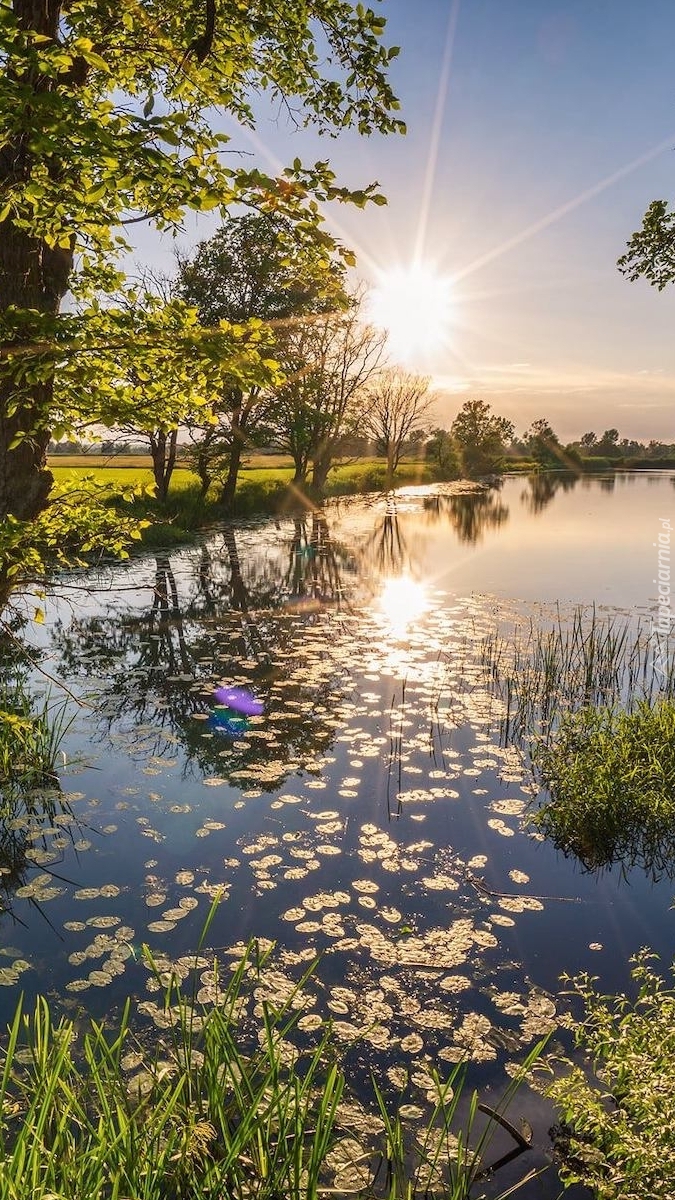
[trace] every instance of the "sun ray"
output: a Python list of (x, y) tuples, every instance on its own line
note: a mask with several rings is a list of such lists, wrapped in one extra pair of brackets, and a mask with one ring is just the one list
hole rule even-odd
[(638, 169), (673, 147), (674, 133), (650, 149), (577, 195), (491, 250), (480, 256), (467, 266), (455, 272), (455, 280), (460, 281), (496, 259), (502, 256), (560, 220)]
[(432, 124), (427, 165), (425, 173), (415, 245), (414, 261), (421, 261), (423, 255), (439, 152), (440, 138), (446, 105), (455, 36), (461, 0), (454, 0), (449, 14), (445, 45), (433, 120)]

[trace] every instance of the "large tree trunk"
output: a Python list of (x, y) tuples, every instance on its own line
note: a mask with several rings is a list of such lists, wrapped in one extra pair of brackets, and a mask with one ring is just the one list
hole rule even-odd
[(313, 460), (312, 481), (312, 493), (317, 498), (323, 497), (326, 485), (328, 475), (332, 465), (332, 457), (328, 454), (323, 454)]
[(245, 417), (242, 413), (242, 406), (239, 402), (233, 409), (231, 421), (231, 441), (228, 465), (228, 473), (221, 494), (221, 502), (226, 512), (231, 513), (233, 508), (238, 476), (245, 439)]
[(386, 483), (385, 487), (387, 492), (391, 491), (393, 487), (395, 469), (397, 464), (395, 458), (395, 447), (393, 441), (388, 441), (386, 449)]
[[(53, 379), (47, 378), (38, 383), (15, 383), (6, 355), (18, 339), (6, 334), (0, 345), (0, 521), (10, 515), (22, 520), (32, 520), (46, 506), (53, 478), (46, 468), (46, 450), (49, 442)], [(55, 315), (67, 290), (73, 259), (73, 248), (49, 248), (40, 240), (15, 227), (10, 216), (0, 224), (0, 307), (3, 312), (12, 307), (45, 315)], [(0, 152), (0, 194), (28, 181), (35, 164), (34, 152), (30, 148), (28, 130), (35, 106), (31, 103), (30, 90), (39, 93), (49, 89), (53, 82), (36, 72), (21, 79), (26, 92), (26, 132), (15, 135)], [(14, 12), (22, 28), (53, 39), (57, 36), (61, 0), (14, 0)], [(25, 345), (27, 336), (24, 330), (19, 341)]]
[(150, 443), (156, 494), (157, 499), (162, 503), (166, 502), (170, 483), (175, 464), (177, 443), (177, 430), (171, 430), (168, 434), (162, 431), (153, 432), (150, 436)]
[(298, 452), (292, 455), (294, 462), (294, 475), (291, 482), (291, 486), (304, 491), (306, 482), (308, 466), (308, 459), (306, 454)]
[[(53, 479), (46, 467), (46, 453), (50, 437), (50, 415), (52, 406), (53, 378), (31, 384), (15, 383), (6, 355), (11, 352), (14, 338), (0, 342), (0, 520), (10, 515), (23, 520), (31, 520), (45, 507)], [(55, 315), (67, 290), (72, 261), (72, 251), (49, 249), (40, 242), (13, 228), (8, 220), (0, 224), (0, 302), (3, 308), (31, 309), (47, 315)], [(8, 172), (1, 169), (4, 159), (0, 155), (0, 191)], [(17, 391), (20, 401), (16, 407)]]

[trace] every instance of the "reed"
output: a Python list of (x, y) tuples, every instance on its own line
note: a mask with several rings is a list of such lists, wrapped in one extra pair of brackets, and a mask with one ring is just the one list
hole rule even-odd
[(653, 703), (641, 699), (631, 712), (606, 707), (586, 708), (564, 715), (555, 737), (535, 750), (534, 763), (540, 781), (551, 797), (533, 816), (533, 822), (566, 853), (574, 853), (587, 867), (595, 869), (620, 862), (625, 870), (638, 865), (655, 877), (675, 871), (675, 702), (661, 698)]
[(65, 703), (53, 705), (47, 696), (39, 709), (35, 708), (33, 699), (20, 681), (9, 677), (0, 683), (0, 798), (5, 815), (21, 800), (30, 807), (31, 793), (40, 789), (53, 787), (57, 783), (56, 766), (59, 748), (70, 724)]
[[(55, 1021), (48, 1001), (40, 998), (31, 1014), (18, 1006), (0, 1057), (0, 1200), (128, 1200), (301, 1200), (343, 1193), (336, 1181), (344, 1169), (354, 1165), (353, 1137), (341, 1110), (345, 1081), (327, 1022), (311, 1046), (301, 1050), (293, 1043), (302, 1009), (297, 1003), (298, 991), (277, 1004), (262, 1003), (259, 1021), (251, 1026), (248, 1001), (266, 957), (250, 946), (211, 1008), (200, 1006), (170, 977), (164, 996), (164, 1038), (143, 1036), (132, 1019), (132, 1005), (128, 1001), (113, 1032), (91, 1019), (82, 1027), (68, 1016)], [(489, 1138), (483, 1127), (473, 1148), (468, 1148), (479, 1107), (476, 1095), (469, 1098), (469, 1116), (453, 1143), (453, 1162), (447, 1160), (450, 1124), (456, 1117), (464, 1083), (457, 1071), (445, 1085), (439, 1083), (439, 1097), (417, 1146), (416, 1162), (398, 1116), (391, 1116), (381, 1091), (376, 1092), (385, 1131), (384, 1146), (370, 1138), (356, 1157), (365, 1170), (362, 1184), (348, 1194), (394, 1200), (430, 1194), (456, 1200), (476, 1197)], [(488, 1129), (502, 1119), (484, 1106)], [(376, 1167), (386, 1161), (384, 1175)]]
[(556, 731), (564, 715), (592, 706), (620, 706), (630, 711), (640, 702), (652, 703), (659, 698), (675, 698), (675, 655), (673, 646), (631, 621), (614, 616), (599, 617), (595, 609), (576, 608), (568, 621), (559, 613), (556, 621), (546, 630), (532, 620), (525, 627), (517, 626), (510, 637), (495, 629), (479, 643), (480, 662), (490, 691), (501, 703), (500, 730), (503, 741), (523, 744), (528, 748), (542, 741), (547, 742)]

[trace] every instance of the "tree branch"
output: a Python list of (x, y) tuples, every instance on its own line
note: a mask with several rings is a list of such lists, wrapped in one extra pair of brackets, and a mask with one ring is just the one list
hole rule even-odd
[(215, 33), (215, 21), (216, 15), (215, 0), (205, 0), (205, 25), (204, 32), (192, 42), (188, 49), (185, 57), (186, 59), (193, 55), (200, 64), (206, 60), (212, 49)]

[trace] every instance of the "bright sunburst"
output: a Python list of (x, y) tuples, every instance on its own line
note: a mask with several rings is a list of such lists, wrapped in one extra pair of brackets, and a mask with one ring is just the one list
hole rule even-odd
[(386, 331), (393, 356), (403, 363), (409, 363), (414, 358), (432, 353), (440, 348), (447, 335), (452, 315), (450, 278), (438, 276), (431, 267), (419, 263), (408, 267), (400, 267), (379, 273), (378, 282), (371, 294), (371, 318), (374, 324)]
[(385, 619), (389, 632), (395, 636), (404, 636), (409, 627), (422, 617), (429, 605), (429, 600), (425, 586), (421, 583), (414, 580), (407, 575), (392, 577), (385, 580), (378, 604), (379, 609)]

